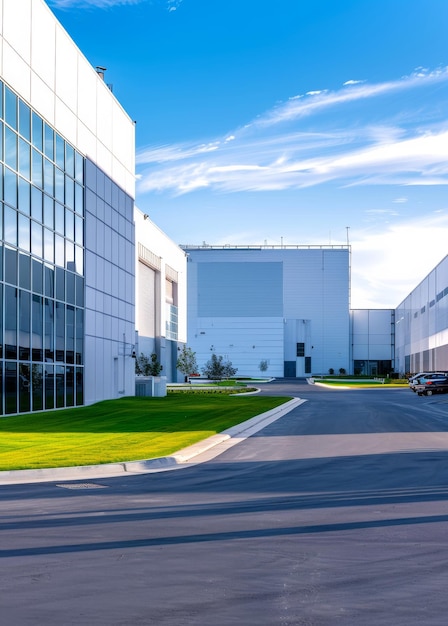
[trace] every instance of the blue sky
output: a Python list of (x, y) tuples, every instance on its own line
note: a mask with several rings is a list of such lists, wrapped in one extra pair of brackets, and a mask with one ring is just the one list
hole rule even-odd
[(111, 0), (48, 0), (49, 5), (92, 65), (106, 66), (106, 81), (136, 124), (137, 164), (137, 204), (177, 244), (341, 245), (349, 240), (352, 246), (352, 307), (395, 307), (448, 252), (448, 89), (447, 0)]

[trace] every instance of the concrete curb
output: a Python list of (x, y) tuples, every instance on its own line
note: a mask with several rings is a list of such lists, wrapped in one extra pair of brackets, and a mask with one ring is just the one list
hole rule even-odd
[[(83, 480), (97, 478), (115, 477), (126, 474), (137, 474), (150, 473), (171, 470), (186, 466), (192, 459), (225, 443), (227, 449), (252, 435), (288, 413), (293, 409), (307, 401), (299, 398), (295, 398), (276, 408), (254, 417), (242, 423), (181, 450), (170, 456), (151, 459), (107, 464), (72, 467), (1, 471), (0, 476), (0, 485), (46, 482), (51, 482), (63, 480)], [(224, 451), (218, 448), (212, 458)]]

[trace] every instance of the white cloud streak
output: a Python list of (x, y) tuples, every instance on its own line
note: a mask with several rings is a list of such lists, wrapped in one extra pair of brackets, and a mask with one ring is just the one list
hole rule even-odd
[[(176, 195), (207, 188), (225, 192), (278, 190), (309, 187), (332, 181), (343, 187), (368, 184), (385, 185), (448, 185), (448, 122), (442, 117), (432, 121), (430, 113), (423, 115), (420, 108), (416, 113), (412, 109), (412, 90), (426, 90), (437, 84), (448, 85), (448, 69), (444, 68), (431, 72), (420, 71), (400, 80), (373, 85), (350, 85), (335, 93), (326, 91), (292, 99), (241, 128), (215, 140), (202, 143), (152, 147), (142, 150), (136, 157), (141, 176), (139, 192), (169, 192)], [(366, 123), (361, 120), (368, 114), (365, 109), (378, 105), (378, 99), (394, 94), (392, 112), (387, 108), (389, 120), (378, 124)], [(355, 104), (360, 118), (353, 121), (351, 111)], [(396, 100), (401, 93), (407, 96), (397, 105)], [(332, 114), (321, 120), (322, 113), (329, 110)]]
[(47, 0), (50, 7), (64, 10), (77, 9), (109, 9), (120, 6), (130, 6), (144, 3), (153, 4), (164, 4), (169, 12), (176, 11), (179, 7), (183, 0)]

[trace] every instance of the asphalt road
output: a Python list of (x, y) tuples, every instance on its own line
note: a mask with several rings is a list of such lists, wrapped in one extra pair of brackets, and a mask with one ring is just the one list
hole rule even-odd
[(215, 458), (174, 471), (80, 482), (0, 486), (0, 623), (10, 626), (138, 626), (142, 625), (179, 626), (242, 626), (342, 625), (346, 626), (447, 625), (448, 612), (448, 396), (419, 397), (408, 390), (331, 391), (297, 382), (275, 381), (263, 393), (296, 395), (308, 401), (276, 422)]

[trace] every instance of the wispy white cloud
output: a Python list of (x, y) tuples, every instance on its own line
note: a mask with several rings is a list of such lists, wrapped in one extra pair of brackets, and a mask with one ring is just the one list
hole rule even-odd
[[(210, 188), (226, 192), (304, 188), (332, 181), (343, 187), (358, 185), (433, 185), (448, 184), (448, 123), (438, 109), (438, 117), (433, 117), (431, 98), (426, 112), (422, 112), (422, 96), (436, 84), (439, 100), (441, 96), (440, 86), (448, 88), (448, 68), (430, 72), (421, 70), (400, 80), (373, 85), (357, 85), (346, 87), (336, 92), (323, 91), (317, 94), (294, 98), (221, 138), (197, 144), (149, 147), (139, 152), (137, 160), (141, 177), (139, 191), (167, 191), (176, 195), (199, 189)], [(376, 108), (386, 101), (381, 124), (369, 122), (370, 115), (376, 116)], [(413, 90), (419, 90), (418, 110), (413, 111)], [(322, 112), (328, 110), (332, 112), (322, 119)], [(448, 92), (446, 88), (445, 99), (448, 104)], [(398, 99), (400, 92), (406, 96)], [(392, 93), (392, 103), (387, 101)]]

